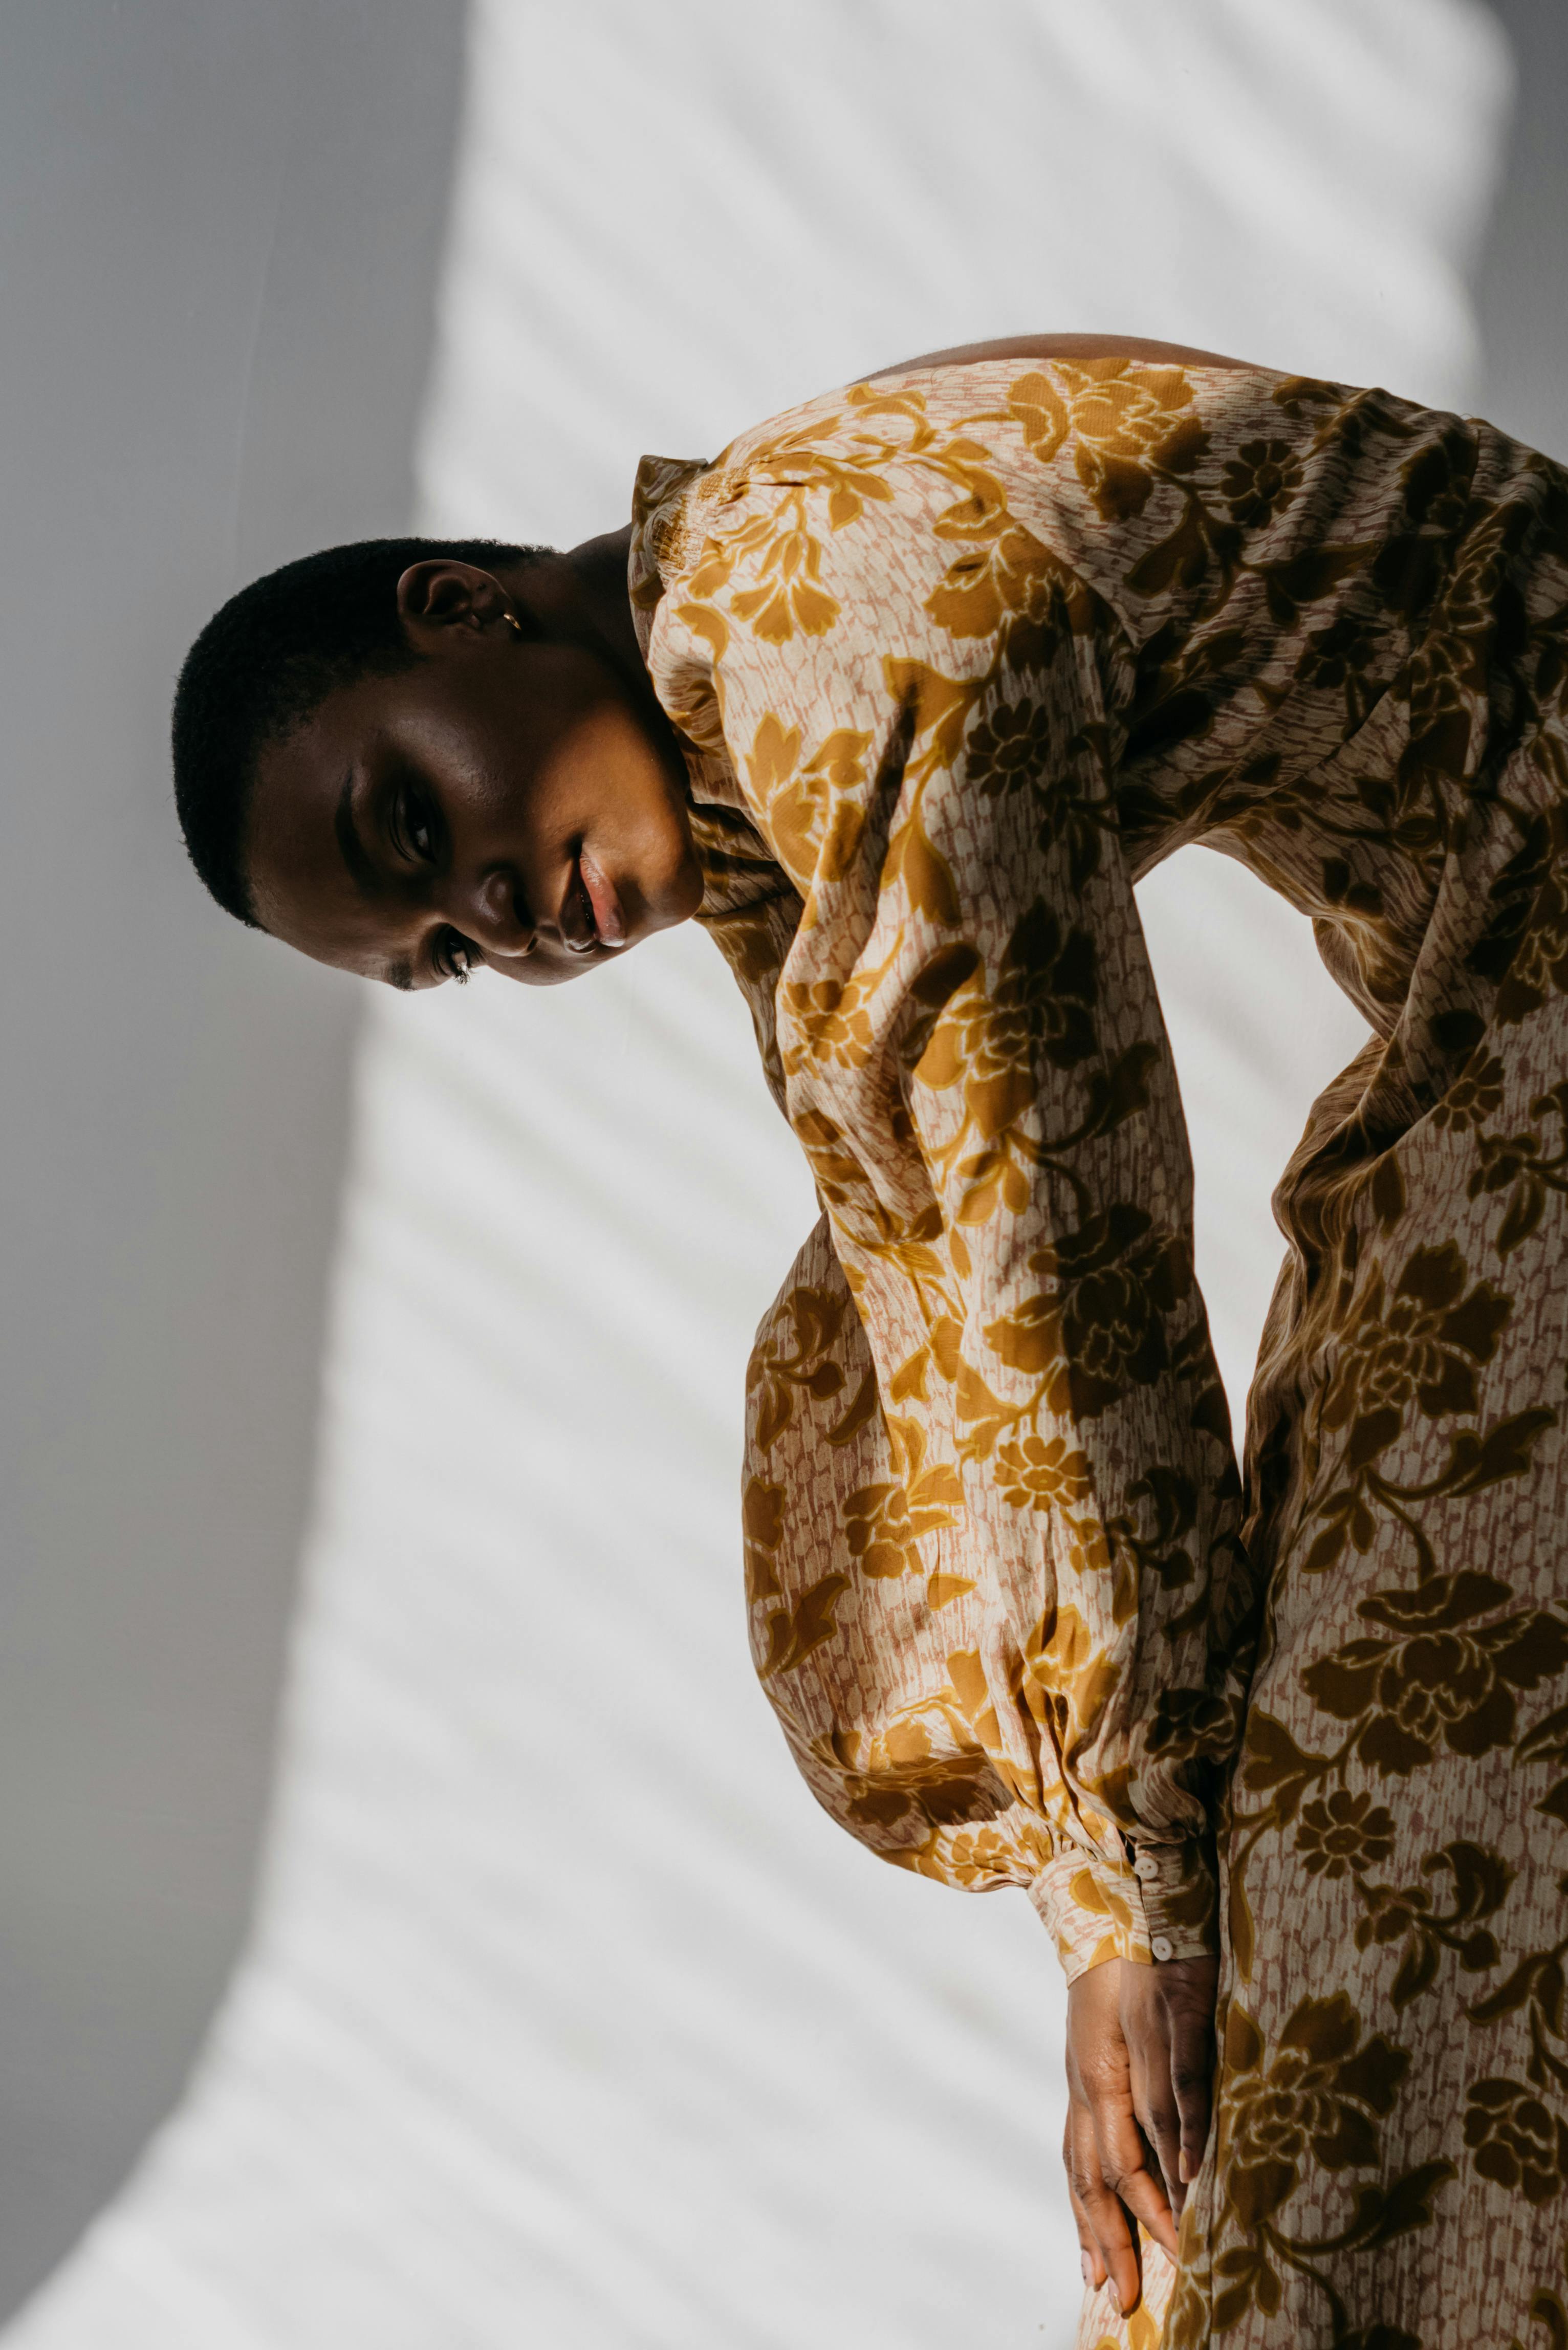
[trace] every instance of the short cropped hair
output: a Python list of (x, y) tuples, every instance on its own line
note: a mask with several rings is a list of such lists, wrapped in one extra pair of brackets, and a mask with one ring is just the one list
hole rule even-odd
[(246, 821), (260, 754), (308, 718), (328, 693), (369, 674), (393, 675), (416, 660), (397, 608), (397, 582), (410, 566), (430, 558), (461, 560), (490, 570), (540, 559), (552, 550), (485, 539), (449, 540), (410, 536), (369, 540), (336, 546), (283, 566), (235, 593), (202, 629), (184, 661), (174, 697), (171, 731), (175, 804), (186, 847), (198, 874), (215, 900), (240, 921), (260, 929), (244, 860)]

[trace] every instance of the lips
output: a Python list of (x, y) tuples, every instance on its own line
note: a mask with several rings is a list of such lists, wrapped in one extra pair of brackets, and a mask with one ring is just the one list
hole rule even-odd
[(614, 885), (590, 853), (579, 849), (573, 889), (568, 897), (575, 899), (579, 893), (586, 901), (593, 935), (587, 944), (600, 944), (612, 950), (624, 945), (627, 934), (625, 917)]
[(590, 952), (599, 945), (599, 933), (594, 907), (580, 865), (574, 862), (558, 919), (558, 926), (563, 943), (573, 952), (583, 954)]

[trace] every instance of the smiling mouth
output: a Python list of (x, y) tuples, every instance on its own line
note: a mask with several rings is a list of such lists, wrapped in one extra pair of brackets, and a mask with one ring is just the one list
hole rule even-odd
[(568, 941), (583, 952), (599, 945), (613, 951), (626, 944), (627, 930), (624, 914), (614, 886), (592, 855), (579, 848), (572, 889), (568, 897), (568, 906), (580, 916), (586, 915), (587, 936), (579, 941), (576, 935)]
[(580, 864), (575, 862), (559, 916), (559, 930), (563, 942), (571, 952), (587, 955), (601, 943), (592, 901)]

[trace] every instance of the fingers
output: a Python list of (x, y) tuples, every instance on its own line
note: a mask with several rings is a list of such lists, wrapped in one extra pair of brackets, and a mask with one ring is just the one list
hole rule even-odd
[(1105, 2189), (1119, 2208), (1124, 2206), (1174, 2258), (1177, 2251), (1177, 2230), (1170, 2203), (1162, 2182), (1148, 2167), (1146, 2144), (1132, 2108), (1130, 2094), (1096, 2094), (1092, 2085), (1088, 2087), (1089, 2109), (1094, 2124), (1100, 2176)]
[(1137, 2116), (1154, 2149), (1178, 2218), (1185, 2206), (1185, 2189), (1199, 2172), (1209, 2130), (1214, 2055), (1213, 2022), (1216, 1964), (1210, 1958), (1123, 1968), (1121, 1981), (1121, 2023), (1137, 2094)]
[(1119, 2021), (1119, 1962), (1109, 1962), (1076, 1979), (1069, 1992), (1067, 2049), (1069, 2105), (1064, 2152), (1074, 2213), (1084, 2251), (1085, 2282), (1097, 2287), (1108, 2280), (1124, 2315), (1137, 2305), (1142, 2285), (1136, 2238), (1129, 2215), (1105, 2178), (1095, 2106), (1097, 2100), (1118, 2103), (1130, 2113), (1126, 2050)]
[(1097, 2288), (1108, 2279), (1123, 2316), (1137, 2307), (1141, 2290), (1141, 2273), (1135, 2236), (1127, 2211), (1103, 2177), (1093, 2116), (1087, 2106), (1075, 2100), (1070, 2106), (1064, 2152), (1075, 2219), (1083, 2248), (1085, 2282)]
[(1182, 2015), (1173, 2021), (1169, 2070), (1173, 2102), (1177, 2109), (1179, 2138), (1178, 2169), (1180, 2181), (1189, 2183), (1198, 2177), (1210, 2129), (1214, 2049), (1212, 2030), (1202, 2016)]
[(1150, 2001), (1151, 1970), (1127, 1969), (1123, 1984), (1120, 2014), (1127, 2056), (1134, 2115), (1147, 2144), (1153, 2149), (1174, 2219), (1179, 2219), (1183, 2206), (1184, 2189), (1180, 2173), (1181, 2140), (1179, 2114), (1158, 2000)]
[(1108, 2278), (1125, 2316), (1136, 2307), (1141, 2293), (1138, 2225), (1174, 2258), (1178, 2235), (1170, 2196), (1150, 2160), (1149, 2144), (1139, 2124), (1140, 2112), (1163, 2132), (1172, 2177), (1179, 2172), (1181, 2120), (1174, 2092), (1167, 2034), (1149, 2026), (1141, 1987), (1132, 1996), (1137, 2029), (1130, 2034), (1124, 2029), (1123, 1988), (1126, 1977), (1147, 1972), (1112, 1960), (1077, 1978), (1069, 1991), (1067, 2056), (1070, 2105), (1064, 2152), (1074, 2210), (1085, 2261), (1085, 2279), (1096, 2286)]
[(1185, 2199), (1186, 2172), (1181, 2168), (1184, 2146), (1180, 2108), (1171, 2065), (1143, 2062), (1141, 2049), (1133, 2066), (1135, 2114), (1145, 2138), (1153, 2150), (1174, 2219), (1179, 2220)]
[(1097, 2291), (1106, 2281), (1106, 2272), (1084, 2201), (1080, 2196), (1076, 2183), (1072, 2119), (1070, 2111), (1064, 2137), (1063, 2159), (1074, 2220), (1081, 2248), (1081, 2264), (1085, 2288)]

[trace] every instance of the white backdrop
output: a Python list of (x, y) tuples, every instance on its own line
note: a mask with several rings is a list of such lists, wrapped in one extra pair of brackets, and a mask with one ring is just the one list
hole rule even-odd
[[(736, 1516), (742, 1373), (751, 1329), (815, 1211), (794, 1145), (763, 1092), (742, 1007), (709, 942), (691, 931), (553, 999), (494, 984), (376, 1005), (368, 1031), (326, 1378), (320, 1485), (258, 1934), (187, 2104), (86, 2244), (6, 2338), (26, 2350), (810, 2350), (826, 2338), (869, 2350), (1016, 2350), (1070, 2338), (1078, 2256), (1056, 2176), (1062, 1999), (1054, 1957), (1023, 1900), (970, 1901), (876, 1865), (817, 1814), (790, 1767), (745, 1658)], [(1463, 405), (1475, 357), (1460, 275), (1485, 212), (1507, 85), (1498, 36), (1469, 0), (478, 0), (469, 106), (425, 447), (426, 525), (568, 542), (621, 521), (639, 453), (706, 454), (761, 413), (924, 347), (1032, 328), (1099, 327), (1175, 338)], [(1359, 1041), (1295, 918), (1219, 858), (1187, 851), (1141, 893), (1196, 1137), (1201, 1273), (1237, 1407), (1279, 1249), (1266, 1198), (1314, 1089)]]

